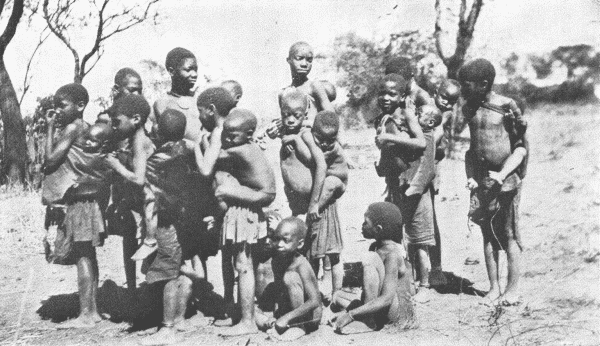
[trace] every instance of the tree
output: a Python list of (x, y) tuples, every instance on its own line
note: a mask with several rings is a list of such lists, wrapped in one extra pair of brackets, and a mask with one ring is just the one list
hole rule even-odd
[[(11, 41), (15, 34), (17, 26), (23, 13), (24, 5), (23, 0), (14, 0), (12, 3), (12, 11), (4, 31), (0, 37), (0, 112), (2, 119), (4, 134), (4, 140), (5, 146), (3, 154), (2, 176), (7, 176), (10, 183), (23, 183), (25, 176), (25, 171), (27, 160), (26, 129), (22, 118), (19, 101), (4, 61), (4, 54), (8, 45)], [(0, 15), (8, 7), (5, 0), (0, 0)]]
[[(81, 83), (85, 76), (93, 69), (104, 53), (104, 46), (109, 39), (114, 36), (148, 20), (152, 20), (155, 25), (158, 14), (156, 10), (159, 0), (148, 0), (144, 2), (136, 1), (86, 0), (55, 0), (51, 6), (49, 0), (43, 0), (42, 9), (42, 15), (49, 29), (56, 37), (62, 41), (71, 53), (74, 60), (74, 82)], [(78, 35), (85, 28), (93, 28), (93, 38), (91, 48), (82, 56), (74, 44), (73, 35)]]
[(464, 63), (466, 57), (467, 51), (471, 44), (476, 23), (483, 5), (483, 0), (473, 0), (471, 8), (467, 16), (467, 0), (461, 0), (458, 18), (458, 30), (456, 36), (456, 44), (453, 55), (448, 56), (443, 47), (443, 42), (444, 38), (441, 26), (442, 16), (441, 0), (435, 0), (436, 17), (434, 35), (438, 54), (447, 68), (447, 78), (457, 79), (458, 71)]

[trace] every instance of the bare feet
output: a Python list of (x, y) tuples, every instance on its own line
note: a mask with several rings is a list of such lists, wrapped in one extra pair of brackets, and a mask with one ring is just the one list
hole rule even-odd
[(371, 332), (375, 331), (376, 328), (374, 322), (371, 320), (367, 320), (363, 321), (354, 321), (345, 326), (339, 330), (335, 331), (342, 335), (357, 334)]
[(79, 316), (78, 318), (69, 320), (62, 323), (57, 326), (57, 329), (72, 329), (91, 328), (95, 326), (99, 322), (103, 319), (97, 314), (94, 316)]
[(297, 327), (294, 327), (287, 329), (284, 333), (280, 334), (277, 333), (274, 328), (271, 328), (268, 332), (269, 335), (273, 338), (279, 341), (291, 341), (296, 340), (305, 335), (306, 335), (306, 333), (304, 329)]
[(501, 294), (500, 295), (500, 291), (499, 287), (495, 286), (496, 287), (492, 287), (484, 297), (485, 300), (489, 302), (493, 305), (499, 298)]
[(145, 346), (162, 345), (171, 345), (183, 341), (183, 337), (177, 334), (174, 327), (163, 327), (156, 333), (145, 338), (140, 341), (140, 344)]
[(517, 306), (521, 304), (522, 303), (521, 298), (519, 295), (513, 292), (507, 292), (499, 298), (500, 303), (504, 306)]
[(430, 301), (432, 297), (432, 292), (430, 288), (424, 286), (420, 286), (418, 291), (413, 297), (414, 301), (418, 303), (426, 303)]
[(141, 246), (135, 253), (131, 258), (132, 260), (137, 261), (142, 261), (156, 251), (157, 251), (157, 244), (156, 240), (152, 241), (145, 239)]
[(259, 332), (258, 328), (254, 322), (241, 322), (236, 325), (232, 327), (226, 329), (219, 333), (220, 336), (230, 337), (231, 336), (239, 336), (244, 335), (255, 334)]

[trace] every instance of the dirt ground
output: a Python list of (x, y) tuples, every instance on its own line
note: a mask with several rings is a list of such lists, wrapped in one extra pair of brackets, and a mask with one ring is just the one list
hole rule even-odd
[[(436, 203), (443, 244), (443, 267), (451, 284), (437, 292), (429, 303), (417, 305), (419, 328), (406, 331), (389, 330), (350, 336), (339, 336), (327, 325), (291, 345), (377, 345), (400, 344), (423, 345), (600, 345), (600, 230), (599, 221), (600, 125), (600, 106), (543, 106), (529, 112), (529, 134), (532, 149), (529, 170), (522, 193), (520, 222), (525, 249), (522, 255), (521, 293), (522, 305), (498, 309), (488, 305), (477, 293), (486, 292), (488, 285), (482, 250), (482, 238), (478, 228), (467, 223), (468, 192), (465, 188), (464, 162), (460, 158), (443, 161), (441, 190)], [(38, 193), (4, 191), (0, 197), (0, 344), (127, 345), (137, 344), (148, 326), (137, 326), (138, 331), (132, 331), (124, 284), (125, 280), (122, 266), (120, 238), (111, 236), (99, 253), (101, 277), (99, 298), (101, 309), (111, 317), (98, 324), (96, 329), (81, 331), (56, 330), (57, 324), (78, 314), (76, 268), (47, 264), (42, 253), (43, 211)], [(376, 176), (372, 163), (377, 156), (372, 129), (347, 133), (350, 155), (359, 166), (351, 172), (349, 187), (340, 202), (345, 232), (344, 261), (353, 261), (368, 248), (368, 242), (361, 238), (360, 231), (363, 214), (368, 204), (383, 199), (384, 182)], [(207, 326), (185, 334), (183, 345), (264, 345), (275, 344), (266, 334), (226, 339), (217, 336), (217, 327)], [(217, 301), (222, 293), (218, 256), (209, 261), (209, 279), (215, 291), (201, 299)], [(273, 205), (286, 213), (284, 196), (282, 192)], [(275, 154), (278, 143), (272, 143), (268, 153)], [(466, 258), (479, 263), (466, 265)], [(144, 282), (140, 273), (138, 281)]]

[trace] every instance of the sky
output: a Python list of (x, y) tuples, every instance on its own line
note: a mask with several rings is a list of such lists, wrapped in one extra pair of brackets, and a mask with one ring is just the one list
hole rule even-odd
[[(365, 1), (353, 0), (285, 1), (268, 0), (258, 1), (235, 1), (164, 0), (160, 6), (161, 19), (158, 26), (142, 25), (113, 38), (107, 43), (105, 55), (95, 68), (83, 81), (92, 98), (108, 95), (115, 72), (125, 66), (139, 68), (141, 59), (153, 59), (163, 64), (167, 51), (178, 46), (186, 47), (195, 53), (201, 64), (207, 66), (206, 72), (216, 79), (236, 79), (243, 85), (244, 93), (240, 106), (251, 109), (261, 118), (273, 118), (278, 116), (276, 97), (278, 90), (290, 83), (289, 68), (285, 60), (290, 45), (298, 40), (307, 41), (315, 47), (316, 53), (326, 53), (337, 35), (352, 31), (366, 37), (382, 40), (392, 32), (417, 29), (432, 33), (435, 21), (434, 0), (377, 0)], [(585, 43), (600, 47), (600, 0), (486, 0), (477, 24), (471, 53), (486, 57), (496, 62), (511, 52), (538, 52), (549, 51), (560, 45)], [(51, 94), (60, 86), (72, 81), (73, 59), (65, 47), (52, 36), (42, 48), (42, 52), (34, 62), (32, 86), (22, 105), (24, 115), (32, 112), (37, 97)], [(7, 67), (17, 90), (22, 83), (26, 63), (38, 31), (22, 22), (6, 54)], [(85, 119), (92, 121), (99, 110), (97, 106), (90, 104)], [(311, 78), (328, 66), (318, 66), (320, 60), (316, 60)], [(453, 7), (457, 12), (458, 0), (448, 0), (441, 5)], [(444, 21), (444, 29), (453, 30), (457, 24)], [(329, 73), (326, 78), (333, 79), (336, 75)], [(455, 38), (449, 37), (448, 41), (451, 45)]]

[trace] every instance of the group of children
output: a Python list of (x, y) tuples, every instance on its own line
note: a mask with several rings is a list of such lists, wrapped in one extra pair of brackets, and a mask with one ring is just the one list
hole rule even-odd
[[(403, 58), (390, 61), (376, 91), (381, 112), (375, 119), (376, 143), (382, 154), (375, 167), (378, 175), (385, 178), (388, 194), (385, 201), (368, 205), (361, 233), (373, 241), (361, 262), (362, 297), (343, 289), (344, 267), (340, 257), (344, 242), (337, 203), (348, 185), (348, 162), (338, 135), (341, 124), (332, 104), (336, 89), (327, 82), (309, 80), (314, 51), (306, 42), (292, 44), (287, 58), (293, 82), (278, 94), (281, 115), (261, 133), (256, 133), (257, 118), (251, 111), (236, 107), (243, 93), (240, 84), (231, 80), (193, 95), (198, 72), (195, 54), (181, 47), (168, 52), (165, 65), (173, 83), (170, 91), (151, 107), (142, 95), (142, 79), (133, 69), (125, 68), (116, 73), (112, 104), (91, 127), (81, 119), (89, 97), (83, 85), (69, 84), (56, 90), (53, 109), (48, 110), (43, 201), (47, 206), (47, 225), (55, 224), (59, 231), (49, 261), (77, 265), (80, 303), (80, 316), (59, 326), (65, 328), (91, 327), (101, 320), (96, 303), (98, 268), (95, 247), (101, 246), (108, 233), (122, 235), (127, 286), (135, 302), (136, 261), (140, 261), (148, 283), (163, 291), (163, 320), (159, 331), (141, 341), (146, 346), (178, 342), (189, 323), (185, 318), (195, 284), (207, 278), (206, 259), (221, 250), (225, 308), (215, 325), (224, 326), (221, 336), (236, 336), (267, 330), (277, 339), (294, 340), (324, 323), (332, 323), (340, 334), (376, 330), (390, 324), (408, 328), (414, 320), (413, 301), (427, 302), (430, 285), (443, 281), (439, 232), (434, 208), (437, 189), (436, 164), (444, 157), (444, 145), (454, 106), (462, 92), (465, 103), (463, 110), (471, 130), (472, 142), (466, 160), (468, 187), (472, 192), (470, 217), (483, 228), (486, 260), (491, 286), (489, 297), (499, 299), (497, 251), (508, 251), (509, 281), (501, 300), (512, 303), (517, 299), (519, 240), (517, 226), (519, 188), (527, 155), (526, 125), (513, 101), (490, 92), (494, 77), (493, 66), (482, 58), (465, 64), (457, 81), (445, 80), (432, 97), (415, 83), (412, 61)], [(276, 198), (275, 174), (259, 144), (268, 137), (281, 139), (280, 166), (291, 215), (285, 219), (266, 209)], [(331, 282), (331, 294), (320, 294), (317, 278), (321, 265)], [(260, 274), (270, 258), (273, 281), (264, 289)], [(256, 299), (269, 301), (271, 308), (255, 307)], [(234, 298), (237, 272), (237, 306)], [(415, 293), (414, 279), (420, 283)]]

